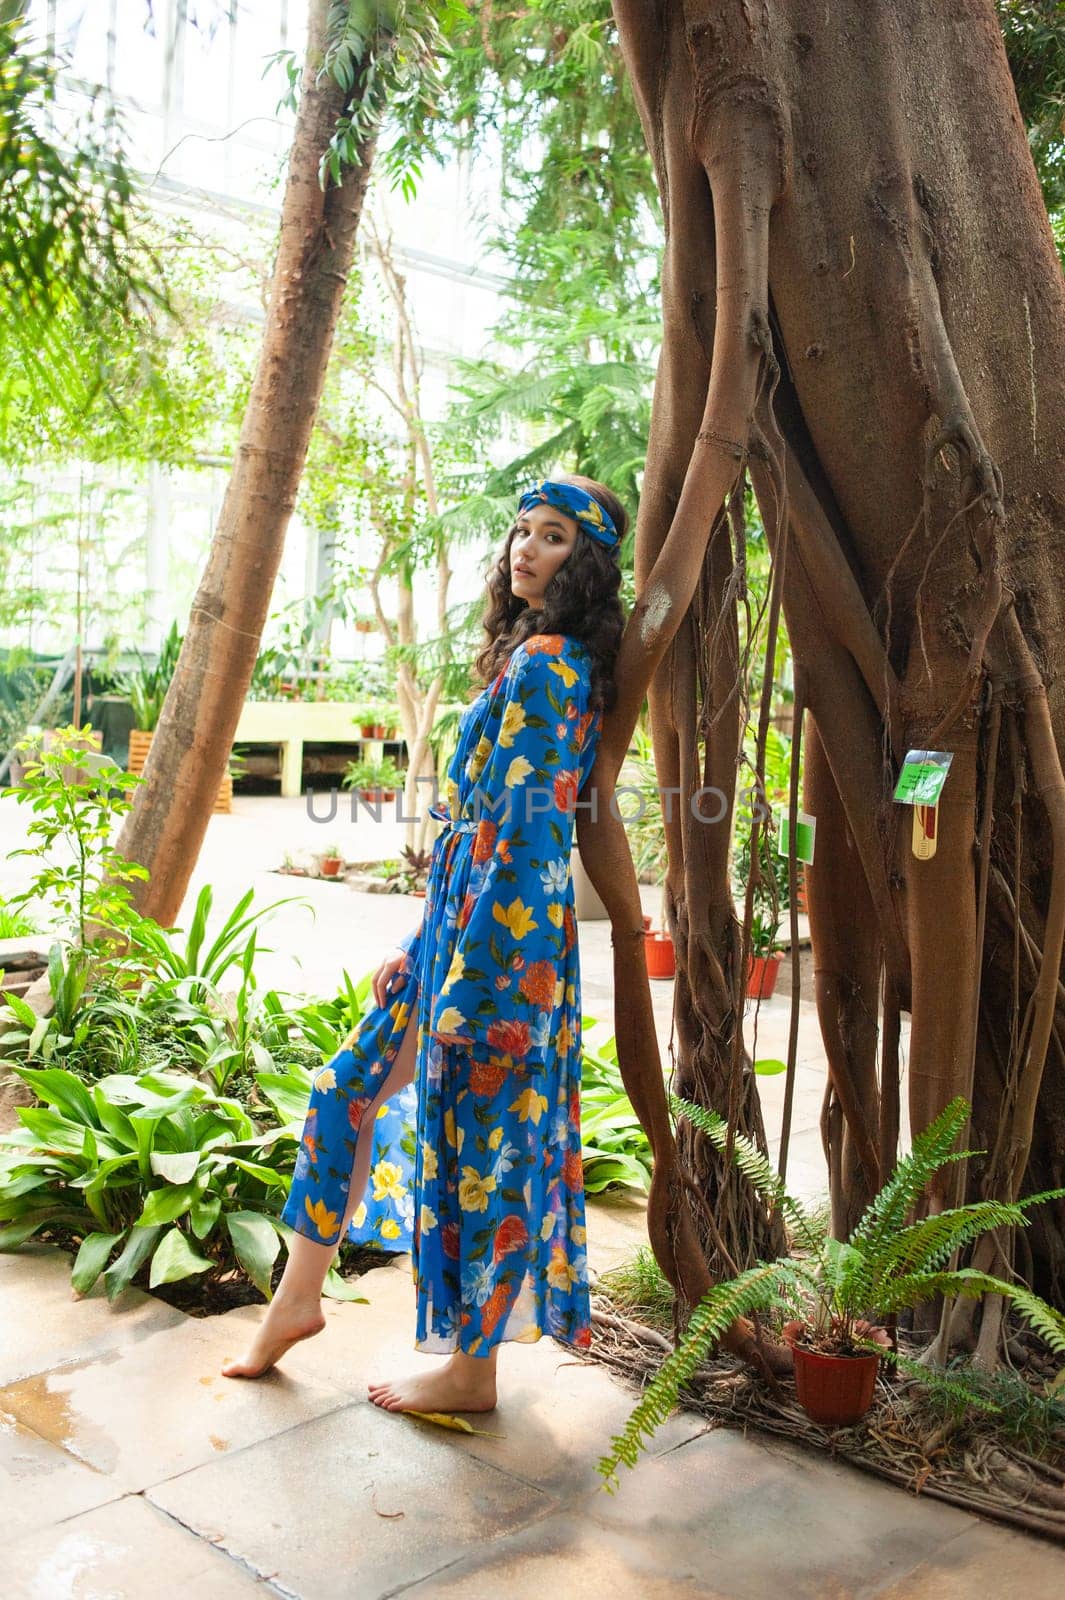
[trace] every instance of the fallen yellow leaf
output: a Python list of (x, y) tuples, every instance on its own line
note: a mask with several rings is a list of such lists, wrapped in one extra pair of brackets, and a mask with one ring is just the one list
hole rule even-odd
[(476, 1434), (488, 1437), (502, 1438), (506, 1435), (476, 1428), (464, 1419), (445, 1413), (428, 1413), (404, 1408), (402, 1414), (411, 1416), (426, 1420), (443, 1427), (468, 1434)]

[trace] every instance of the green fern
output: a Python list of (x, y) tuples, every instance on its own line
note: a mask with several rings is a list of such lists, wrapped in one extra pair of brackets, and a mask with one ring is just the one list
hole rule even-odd
[[(907, 1219), (938, 1170), (968, 1154), (951, 1150), (971, 1112), (965, 1099), (952, 1102), (913, 1143), (913, 1147), (867, 1209), (848, 1242), (827, 1236), (750, 1141), (738, 1135), (731, 1140), (733, 1161), (757, 1191), (786, 1217), (807, 1254), (753, 1267), (710, 1290), (694, 1310), (683, 1339), (657, 1372), (620, 1435), (613, 1438), (614, 1452), (598, 1463), (608, 1488), (615, 1486), (618, 1463), (634, 1467), (649, 1437), (676, 1405), (680, 1389), (721, 1334), (737, 1319), (757, 1312), (791, 1316), (834, 1336), (842, 1350), (881, 1349), (856, 1333), (856, 1324), (868, 1317), (887, 1317), (939, 1296), (978, 1298), (991, 1294), (1004, 1297), (1052, 1349), (1065, 1354), (1065, 1318), (1022, 1284), (1011, 1283), (972, 1268), (947, 1266), (960, 1250), (992, 1230), (1026, 1226), (1026, 1212), (1038, 1203), (1065, 1197), (1065, 1190), (1052, 1190), (1015, 1203), (982, 1200), (910, 1224)], [(713, 1111), (670, 1094), (673, 1113), (688, 1117), (722, 1152), (730, 1148), (727, 1124)], [(940, 1372), (917, 1365), (893, 1352), (888, 1358), (957, 1398), (962, 1391)]]
[(874, 1258), (897, 1233), (938, 1170), (948, 1162), (961, 1160), (974, 1152), (952, 1152), (952, 1147), (970, 1115), (970, 1106), (961, 1096), (949, 1104), (921, 1135), (915, 1138), (910, 1152), (898, 1164), (892, 1176), (868, 1207), (852, 1236), (851, 1242), (859, 1248), (866, 1248)]
[(622, 1432), (612, 1438), (613, 1454), (602, 1457), (596, 1466), (611, 1493), (618, 1487), (616, 1469), (620, 1462), (633, 1468), (654, 1431), (666, 1420), (678, 1401), (679, 1391), (723, 1333), (736, 1319), (766, 1310), (780, 1301), (783, 1287), (794, 1281), (793, 1263), (782, 1262), (760, 1263), (710, 1290), (693, 1310), (684, 1338), (663, 1363), (630, 1416)]
[[(824, 1229), (819, 1226), (798, 1200), (788, 1194), (782, 1179), (773, 1169), (767, 1159), (750, 1140), (736, 1133), (733, 1137), (733, 1161), (755, 1189), (773, 1208), (781, 1211), (805, 1249), (818, 1250), (824, 1237)], [(669, 1093), (669, 1103), (675, 1115), (684, 1116), (708, 1136), (717, 1148), (724, 1153), (728, 1146), (728, 1125), (717, 1112)]]

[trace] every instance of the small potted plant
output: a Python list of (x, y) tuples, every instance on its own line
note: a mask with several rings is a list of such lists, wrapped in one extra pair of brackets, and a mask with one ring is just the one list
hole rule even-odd
[(325, 847), (318, 857), (318, 865), (321, 876), (327, 878), (335, 879), (341, 876), (344, 865), (344, 861), (341, 847), (336, 843), (331, 843)]
[(644, 944), (648, 978), (669, 979), (674, 978), (676, 969), (673, 939), (667, 929), (655, 930), (650, 927), (650, 918), (643, 917), (645, 931)]
[(367, 702), (355, 709), (352, 721), (359, 726), (361, 738), (378, 740), (385, 739), (387, 732), (387, 725), (383, 719), (384, 713), (381, 706), (375, 702)]
[(756, 898), (756, 909), (752, 915), (750, 956), (748, 961), (746, 993), (749, 999), (769, 999), (774, 992), (783, 956), (777, 945), (779, 930), (779, 917), (774, 916), (771, 906), (763, 902), (760, 906)]
[(855, 1425), (872, 1403), (878, 1371), (885, 1358), (931, 1386), (948, 1381), (934, 1369), (909, 1358), (897, 1349), (882, 1322), (939, 1296), (1003, 1295), (1052, 1348), (1065, 1352), (1065, 1317), (1020, 1282), (1008, 1282), (972, 1268), (950, 1266), (955, 1253), (995, 1228), (1027, 1226), (1026, 1208), (1065, 1196), (1063, 1189), (1014, 1202), (978, 1201), (914, 1221), (909, 1220), (936, 1172), (957, 1158), (953, 1148), (970, 1117), (970, 1105), (959, 1096), (921, 1134), (865, 1211), (847, 1242), (833, 1238), (802, 1204), (787, 1194), (776, 1171), (751, 1141), (734, 1133), (717, 1113), (670, 1094), (671, 1107), (703, 1131), (721, 1152), (728, 1152), (756, 1190), (785, 1214), (795, 1254), (773, 1262), (761, 1262), (712, 1287), (692, 1311), (685, 1335), (652, 1380), (615, 1443), (616, 1453), (600, 1461), (599, 1470), (610, 1479), (619, 1461), (633, 1465), (656, 1426), (669, 1414), (681, 1391), (728, 1327), (739, 1317), (777, 1315), (793, 1355), (797, 1395), (812, 1420), (831, 1427)]
[(359, 797), (369, 802), (385, 800), (404, 787), (405, 776), (390, 757), (380, 761), (364, 760), (349, 763), (342, 781), (342, 786), (357, 793)]

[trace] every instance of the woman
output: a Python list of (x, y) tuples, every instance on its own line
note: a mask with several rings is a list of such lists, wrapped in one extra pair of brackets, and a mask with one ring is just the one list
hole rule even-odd
[(258, 1377), (294, 1343), (321, 1330), (321, 1286), (343, 1236), (411, 1248), (416, 1297), (416, 1349), (451, 1354), (435, 1371), (369, 1386), (371, 1400), (387, 1409), (486, 1411), (494, 1407), (497, 1345), (549, 1335), (581, 1347), (590, 1341), (580, 1130), (580, 979), (570, 860), (577, 797), (592, 768), (604, 711), (614, 703), (613, 666), (623, 626), (618, 551), (628, 518), (612, 492), (592, 480), (569, 476), (543, 482), (521, 497), (516, 520), (488, 582), (487, 644), (476, 662), (486, 686), (463, 713), (442, 804), (430, 809), (446, 826), (433, 845), (423, 923), (373, 975), (375, 1005), (315, 1081), (293, 1182), (282, 1216), (293, 1229), (285, 1272), (247, 1356), (222, 1368), (227, 1377)]

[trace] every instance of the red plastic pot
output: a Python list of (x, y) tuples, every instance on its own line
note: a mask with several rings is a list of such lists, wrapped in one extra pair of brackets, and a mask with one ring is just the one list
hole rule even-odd
[(648, 977), (653, 978), (669, 979), (675, 977), (675, 955), (672, 937), (667, 933), (646, 932), (645, 941), (645, 953)]
[(830, 1355), (813, 1351), (799, 1344), (793, 1344), (794, 1374), (798, 1399), (811, 1420), (826, 1426), (849, 1426), (860, 1420), (871, 1406), (880, 1362), (880, 1354)]
[(783, 958), (781, 954), (775, 953), (765, 957), (750, 956), (748, 965), (746, 994), (749, 999), (768, 999), (774, 993), (778, 974)]

